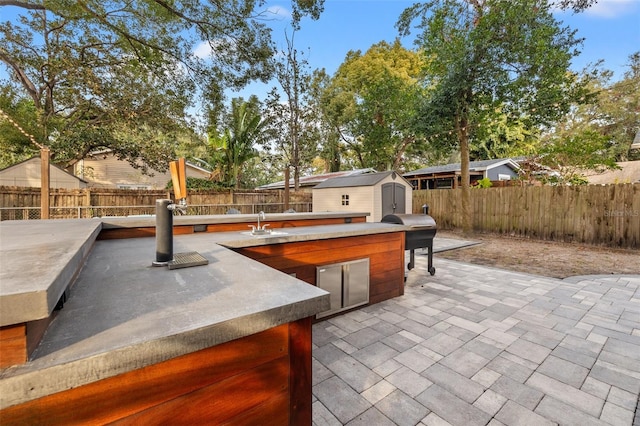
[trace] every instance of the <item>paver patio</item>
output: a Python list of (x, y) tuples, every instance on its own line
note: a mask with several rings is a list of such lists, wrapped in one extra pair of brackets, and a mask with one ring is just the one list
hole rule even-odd
[(435, 276), (428, 275), (426, 257), (416, 252), (416, 269), (409, 272), (404, 296), (389, 300), (320, 322), (313, 326), (313, 425), (547, 425), (640, 425), (640, 414), (637, 409), (640, 392), (640, 275), (574, 277), (562, 280), (437, 259)]

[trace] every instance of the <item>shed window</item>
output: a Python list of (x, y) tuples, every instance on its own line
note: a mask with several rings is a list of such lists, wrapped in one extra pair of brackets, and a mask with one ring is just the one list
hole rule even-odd
[(498, 178), (500, 181), (505, 180), (511, 180), (511, 176), (507, 174), (498, 174)]
[(349, 204), (349, 196), (348, 194), (344, 194), (343, 196), (342, 194), (342, 205), (344, 206), (348, 206)]

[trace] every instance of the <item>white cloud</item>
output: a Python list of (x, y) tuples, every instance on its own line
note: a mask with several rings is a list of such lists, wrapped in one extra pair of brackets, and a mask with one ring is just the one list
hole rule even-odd
[(205, 60), (210, 58), (212, 54), (212, 49), (208, 41), (201, 41), (193, 50), (193, 55), (201, 59)]
[(640, 4), (637, 0), (598, 0), (596, 4), (587, 9), (585, 13), (592, 16), (607, 18), (615, 18), (631, 12), (639, 6)]
[(290, 19), (291, 17), (291, 12), (287, 9), (283, 7), (278, 5), (274, 5), (267, 8), (265, 15), (265, 17), (269, 18), (282, 19)]

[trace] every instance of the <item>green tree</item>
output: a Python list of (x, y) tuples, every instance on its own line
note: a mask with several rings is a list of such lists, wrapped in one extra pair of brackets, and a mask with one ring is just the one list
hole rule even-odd
[(630, 56), (629, 70), (625, 72), (623, 80), (610, 84), (613, 73), (608, 70), (596, 69), (591, 73), (592, 77), (586, 87), (591, 94), (591, 102), (574, 105), (555, 125), (551, 130), (542, 135), (542, 145), (529, 164), (541, 164), (552, 169), (554, 173), (547, 181), (556, 184), (573, 184), (586, 182), (583, 173), (591, 169), (597, 172), (617, 167), (615, 162), (629, 160), (631, 144), (640, 125), (640, 116), (637, 112), (640, 108), (640, 52)]
[(339, 131), (343, 142), (354, 153), (360, 167), (371, 167), (381, 170), (399, 169), (408, 154), (414, 155), (425, 150), (424, 139), (417, 138), (411, 125), (415, 108), (421, 89), (419, 84), (423, 63), (421, 54), (405, 49), (397, 39), (392, 45), (384, 41), (372, 46), (364, 55), (359, 51), (350, 51), (326, 88), (323, 97), (323, 108), (325, 115)]
[(584, 97), (583, 84), (569, 69), (572, 57), (576, 55), (581, 41), (575, 37), (575, 31), (561, 25), (552, 16), (550, 3), (542, 0), (521, 0), (516, 2), (509, 0), (433, 0), (414, 5), (403, 12), (397, 24), (401, 34), (407, 35), (416, 21), (420, 33), (416, 41), (425, 54), (426, 87), (429, 92), (420, 110), (418, 125), (425, 134), (439, 134), (442, 145), (458, 147), (461, 156), (463, 229), (467, 232), (471, 229), (469, 180), (470, 145), (478, 135), (478, 130), (504, 113), (510, 122), (529, 129), (550, 125), (567, 111), (572, 102)]
[(313, 159), (316, 155), (319, 136), (317, 121), (313, 115), (309, 98), (311, 79), (311, 75), (308, 70), (308, 62), (294, 46), (295, 31), (292, 37), (286, 37), (287, 46), (285, 51), (281, 52), (280, 59), (275, 62), (276, 77), (281, 89), (273, 88), (269, 93), (267, 101), (267, 107), (270, 116), (271, 130), (276, 151), (282, 154), (282, 168), (293, 167), (294, 190), (299, 190), (299, 179), (303, 169), (308, 169)]
[(587, 130), (592, 130), (606, 137), (608, 141), (607, 152), (618, 161), (625, 161), (629, 159), (630, 148), (636, 133), (640, 127), (640, 63), (640, 51), (629, 56), (628, 68), (619, 82), (610, 83), (613, 73), (607, 69), (598, 72), (588, 88), (594, 93), (594, 98), (592, 103), (574, 106), (571, 110), (556, 127), (555, 135), (568, 136), (581, 133)]
[[(138, 157), (144, 157), (146, 164), (156, 169), (164, 169), (173, 149), (172, 139), (188, 125), (185, 115), (199, 89), (209, 98), (221, 103), (224, 89), (242, 87), (253, 79), (267, 80), (273, 71), (270, 61), (273, 51), (268, 27), (260, 19), (258, 8), (264, 5), (263, 1), (244, 0), (228, 3), (186, 0), (179, 3), (156, 0), (128, 1), (124, 0), (42, 1), (18, 0), (0, 0), (0, 10), (17, 12), (18, 19), (0, 22), (0, 61), (10, 73), (11, 80), (3, 83), (19, 90), (21, 96), (31, 100), (35, 109), (37, 128), (34, 134), (39, 143), (52, 147), (55, 162), (68, 166), (96, 147), (112, 149), (119, 157), (135, 162)], [(306, 14), (317, 19), (322, 9), (323, 0), (293, 0), (294, 25)], [(194, 55), (194, 47), (200, 44), (208, 49), (209, 55)]]
[(625, 161), (633, 159), (630, 148), (635, 136), (640, 129), (640, 50), (630, 55), (627, 69), (622, 80), (610, 85), (608, 89), (599, 93), (598, 100), (598, 106), (602, 113), (603, 120), (597, 123), (602, 134), (608, 138), (610, 146), (609, 150), (617, 161)]
[(309, 89), (309, 106), (314, 117), (317, 117), (317, 128), (319, 133), (318, 156), (314, 163), (316, 164), (315, 173), (321, 173), (336, 172), (340, 171), (343, 163), (343, 150), (340, 143), (341, 139), (340, 126), (336, 123), (332, 121), (332, 117), (324, 108), (326, 96), (330, 96), (328, 88), (331, 83), (331, 79), (324, 69), (318, 69), (313, 72)]
[(221, 173), (221, 180), (231, 186), (240, 189), (242, 182), (242, 172), (245, 165), (259, 155), (256, 147), (264, 142), (266, 137), (265, 124), (259, 112), (260, 105), (256, 97), (252, 96), (246, 103), (242, 98), (233, 98), (227, 117), (223, 118), (221, 130), (209, 132), (209, 145), (211, 149), (210, 167), (219, 169)]
[(516, 119), (510, 119), (504, 114), (496, 114), (493, 120), (479, 126), (476, 132), (475, 137), (470, 143), (470, 161), (474, 161), (514, 157), (532, 155), (536, 153), (539, 145), (539, 132), (534, 129), (530, 129), (522, 122)]
[[(0, 169), (7, 167), (32, 156), (37, 153), (37, 146), (30, 140), (29, 136), (32, 136), (37, 128), (37, 119), (33, 102), (27, 99), (19, 97), (11, 87), (0, 87)], [(16, 126), (10, 120), (14, 121), (26, 134), (20, 132)], [(3, 118), (3, 112), (7, 116)]]
[(607, 150), (609, 142), (607, 137), (596, 131), (587, 129), (565, 137), (553, 136), (540, 148), (539, 154), (535, 157), (537, 162), (550, 168), (554, 173), (550, 175), (540, 175), (545, 183), (560, 184), (587, 184), (584, 174), (584, 170), (594, 170), (598, 172), (617, 167), (614, 159)]

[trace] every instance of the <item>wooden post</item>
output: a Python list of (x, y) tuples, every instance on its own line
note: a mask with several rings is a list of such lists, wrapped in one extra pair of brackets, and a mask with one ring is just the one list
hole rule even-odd
[(84, 187), (85, 195), (85, 203), (84, 201), (85, 209), (84, 213), (81, 217), (88, 218), (93, 217), (89, 213), (91, 205), (91, 191), (89, 187), (85, 188)]
[(290, 171), (290, 167), (288, 164), (285, 168), (284, 181), (284, 211), (288, 210), (289, 209), (290, 187), (289, 189)]
[(41, 151), (41, 219), (49, 219), (50, 201), (50, 150), (44, 146)]

